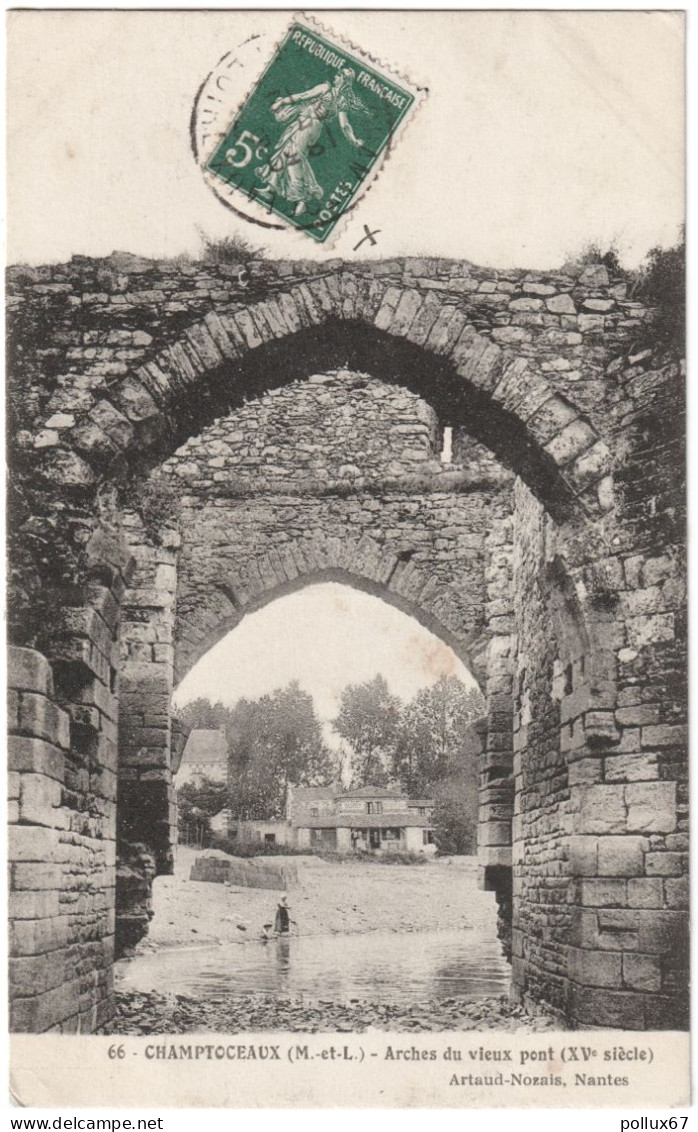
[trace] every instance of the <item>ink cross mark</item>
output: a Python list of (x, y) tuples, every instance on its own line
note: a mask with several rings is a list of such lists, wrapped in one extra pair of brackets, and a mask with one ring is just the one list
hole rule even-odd
[(370, 240), (371, 246), (377, 246), (377, 241), (374, 237), (380, 234), (381, 230), (378, 229), (371, 231), (365, 223), (364, 228), (365, 234), (352, 250), (357, 251), (366, 240)]

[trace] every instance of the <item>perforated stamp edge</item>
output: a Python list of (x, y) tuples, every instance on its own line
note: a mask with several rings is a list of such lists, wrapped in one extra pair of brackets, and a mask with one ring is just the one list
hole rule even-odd
[[(314, 17), (303, 12), (293, 12), (282, 34), (273, 42), (262, 66), (256, 73), (244, 96), (236, 101), (236, 108), (232, 117), (228, 114), (214, 134), (211, 145), (204, 148), (199, 138), (202, 104), (226, 60), (230, 60), (233, 51), (226, 52), (199, 87), (190, 116), (190, 139), (193, 155), (205, 182), (220, 202), (241, 219), (265, 229), (294, 233), (306, 248), (308, 238), (318, 250), (333, 251), (359, 206), (388, 164), (396, 145), (420, 112), (429, 94), (429, 86), (419, 83), (346, 37), (338, 34)], [(324, 242), (317, 241), (300, 226), (284, 219), (267, 207), (250, 198), (245, 191), (217, 176), (207, 168), (207, 163), (254, 92), (296, 22), (306, 26), (308, 30), (385, 76), (390, 81), (403, 86), (414, 100), (411, 107), (398, 123), (372, 168), (358, 186), (348, 205), (342, 209), (332, 230)], [(251, 35), (239, 47), (250, 44), (256, 37)]]

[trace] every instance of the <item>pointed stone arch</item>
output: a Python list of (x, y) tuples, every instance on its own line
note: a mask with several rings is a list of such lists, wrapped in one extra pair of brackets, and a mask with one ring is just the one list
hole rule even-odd
[(262, 299), (210, 311), (132, 373), (113, 382), (71, 426), (61, 431), (61, 445), (44, 455), (44, 475), (55, 483), (82, 481), (87, 487), (128, 466), (148, 469), (216, 415), (269, 388), (339, 362), (363, 368), (416, 390), (448, 418), (448, 423), (462, 426), (485, 443), (534, 490), (551, 514), (561, 519), (579, 514), (599, 517), (613, 507), (610, 451), (588, 419), (570, 400), (554, 391), (530, 358), (505, 356), (499, 345), (477, 330), (455, 295), (387, 284), (380, 279), (343, 270), (274, 289)]
[(313, 584), (337, 582), (376, 596), (411, 616), (441, 639), (454, 651), (480, 684), (484, 684), (486, 643), (480, 629), (470, 630), (464, 623), (450, 586), (437, 585), (422, 566), (382, 547), (367, 535), (358, 540), (331, 538), (293, 541), (278, 549), (272, 549), (252, 562), (244, 579), (228, 576), (209, 587), (207, 604), (189, 602), (186, 595), (179, 600), (175, 627), (174, 682), (178, 683), (197, 661), (247, 616), (273, 601)]

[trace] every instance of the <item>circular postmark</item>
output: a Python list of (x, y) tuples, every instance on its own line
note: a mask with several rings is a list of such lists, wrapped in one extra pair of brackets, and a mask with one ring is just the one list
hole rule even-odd
[(417, 92), (357, 50), (305, 20), (294, 20), (279, 44), (263, 33), (250, 35), (222, 57), (200, 86), (192, 109), (190, 129), (192, 152), (206, 182), (221, 203), (243, 219), (267, 229), (302, 231), (319, 243), (325, 243), (343, 217), (355, 209), (390, 154), (398, 132), (417, 103)]

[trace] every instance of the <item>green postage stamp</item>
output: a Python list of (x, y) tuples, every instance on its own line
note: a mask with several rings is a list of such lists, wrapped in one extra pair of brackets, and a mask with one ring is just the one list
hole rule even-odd
[(342, 217), (372, 181), (414, 109), (421, 92), (372, 60), (370, 65), (357, 49), (347, 50), (336, 37), (295, 20), (267, 66), (206, 163), (206, 170), (246, 197), (320, 243), (325, 243)]

